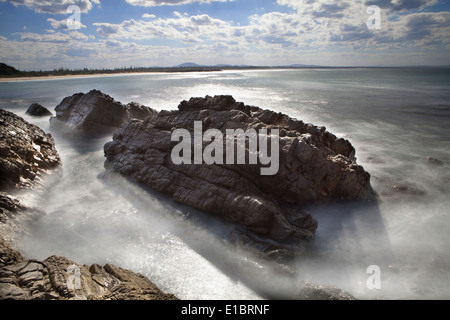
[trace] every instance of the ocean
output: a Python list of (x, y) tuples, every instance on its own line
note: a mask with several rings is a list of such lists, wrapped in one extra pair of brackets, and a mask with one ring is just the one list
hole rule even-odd
[[(53, 135), (63, 163), (63, 178), (36, 205), (46, 214), (36, 219), (31, 234), (19, 240), (26, 258), (44, 259), (52, 255), (65, 256), (81, 264), (111, 263), (143, 274), (165, 291), (184, 299), (238, 299), (249, 300), (265, 298), (263, 292), (269, 292), (278, 278), (277, 270), (262, 273), (250, 281), (245, 269), (249, 262), (241, 252), (236, 252), (224, 245), (224, 240), (232, 225), (196, 211), (173, 203), (160, 195), (141, 188), (121, 176), (105, 175), (103, 146), (111, 137), (91, 141), (71, 140), (51, 130), (47, 118), (33, 118), (24, 113), (31, 104), (37, 101), (52, 111), (66, 95), (98, 89), (125, 104), (134, 101), (159, 110), (174, 110), (181, 101), (191, 98), (227, 94), (246, 104), (285, 113), (292, 117), (326, 128), (336, 136), (348, 139), (355, 146), (357, 161), (372, 175), (372, 184), (379, 196), (379, 204), (369, 207), (354, 206), (349, 204), (311, 205), (307, 208), (319, 222), (316, 238), (307, 251), (294, 262), (295, 280), (340, 287), (360, 299), (450, 299), (450, 170), (450, 69), (428, 68), (350, 68), (335, 69), (243, 70), (205, 73), (143, 74), (13, 82), (0, 82), (0, 107), (15, 113)], [(378, 267), (380, 283), (376, 288), (370, 286), (372, 265)], [(443, 165), (433, 165), (428, 158), (439, 159)], [(264, 262), (253, 261), (260, 270), (265, 268)]]

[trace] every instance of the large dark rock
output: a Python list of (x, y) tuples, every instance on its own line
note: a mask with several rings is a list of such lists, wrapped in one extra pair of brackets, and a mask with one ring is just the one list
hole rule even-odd
[(55, 148), (54, 140), (50, 134), (47, 134), (39, 128), (27, 122), (22, 118), (10, 112), (0, 109), (0, 191), (8, 191), (12, 189), (18, 189), (35, 187), (42, 184), (42, 177), (47, 174), (51, 174), (53, 169), (60, 167), (61, 163), (60, 158)]
[(77, 132), (84, 135), (96, 137), (106, 135), (112, 133), (113, 131), (132, 119), (143, 119), (157, 113), (155, 110), (135, 103), (124, 105), (105, 94), (97, 90), (93, 90), (86, 94), (80, 93), (65, 98), (55, 109), (57, 115), (50, 119), (52, 126), (64, 129), (69, 132)]
[(52, 116), (52, 114), (48, 109), (37, 103), (34, 103), (27, 109), (26, 113), (31, 115), (34, 116), (40, 117), (47, 116)]
[[(266, 254), (276, 256), (284, 249), (298, 249), (301, 240), (313, 239), (318, 223), (304, 210), (283, 210), (283, 204), (303, 205), (313, 202), (327, 202), (339, 200), (374, 200), (375, 194), (370, 183), (370, 175), (356, 163), (355, 150), (348, 141), (335, 137), (323, 127), (317, 127), (275, 112), (245, 105), (236, 101), (229, 95), (203, 98), (193, 98), (180, 104), (177, 111), (162, 111), (158, 115), (142, 120), (131, 121), (115, 132), (113, 140), (105, 145), (106, 166), (117, 172), (133, 178), (147, 186), (170, 196), (176, 201), (215, 215), (238, 224), (258, 235), (258, 237), (235, 242), (248, 247), (258, 248)], [(175, 129), (188, 129), (193, 137), (194, 121), (202, 121), (203, 130), (218, 129), (225, 135), (227, 129), (280, 130), (280, 157), (278, 174), (268, 176), (261, 175), (262, 164), (220, 165), (174, 164), (171, 158), (172, 149), (179, 143), (170, 140)]]

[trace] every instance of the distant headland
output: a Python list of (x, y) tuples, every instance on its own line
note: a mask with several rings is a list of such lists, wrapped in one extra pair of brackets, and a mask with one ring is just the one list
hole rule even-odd
[(343, 69), (366, 68), (450, 68), (450, 66), (405, 66), (401, 67), (365, 66), (330, 66), (310, 65), (298, 64), (271, 66), (238, 65), (218, 64), (213, 66), (201, 65), (194, 63), (188, 62), (170, 67), (161, 67), (157, 66), (151, 67), (127, 67), (110, 69), (106, 68), (98, 69), (81, 68), (77, 69), (71, 69), (63, 67), (45, 71), (41, 70), (37, 71), (22, 71), (4, 63), (0, 63), (0, 79), (6, 79), (9, 81), (19, 80), (17, 81), (45, 78), (58, 78), (74, 76), (78, 76), (82, 77), (89, 76), (93, 76), (121, 74), (156, 73), (204, 72), (217, 72), (229, 70), (259, 70), (282, 69)]

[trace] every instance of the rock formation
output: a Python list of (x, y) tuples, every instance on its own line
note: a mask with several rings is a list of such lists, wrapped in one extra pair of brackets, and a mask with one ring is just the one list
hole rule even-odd
[(97, 90), (93, 90), (86, 94), (80, 93), (65, 98), (55, 109), (57, 115), (50, 119), (51, 125), (69, 132), (77, 132), (87, 136), (95, 137), (109, 134), (127, 122), (134, 118), (141, 119), (154, 115), (156, 111), (136, 103), (132, 103), (124, 105), (107, 95)]
[(31, 115), (34, 116), (40, 117), (47, 116), (52, 116), (52, 114), (48, 109), (37, 103), (34, 103), (27, 109), (26, 113)]
[[(87, 94), (79, 94), (66, 98), (57, 108), (57, 115), (51, 122), (96, 138), (130, 121), (114, 133), (114, 140), (105, 146), (106, 164), (112, 169), (171, 196), (175, 200), (234, 222), (240, 226), (228, 237), (231, 243), (271, 259), (290, 257), (299, 249), (299, 240), (313, 239), (318, 222), (305, 210), (286, 208), (285, 204), (304, 204), (313, 201), (325, 202), (336, 200), (368, 200), (374, 197), (369, 176), (355, 161), (355, 151), (348, 141), (337, 138), (325, 130), (274, 112), (244, 105), (227, 96), (196, 98), (181, 103), (178, 111), (157, 112), (136, 104), (124, 106), (98, 91), (92, 91)], [(57, 171), (61, 163), (51, 136), (11, 113), (0, 110), (0, 168), (1, 172), (0, 199), (0, 299), (46, 299), (112, 299), (125, 300), (158, 299), (169, 300), (177, 298), (164, 293), (142, 275), (110, 265), (80, 265), (66, 258), (53, 256), (43, 261), (24, 258), (13, 246), (17, 230), (23, 231), (35, 215), (42, 214), (37, 210), (24, 206), (18, 199), (9, 194), (21, 189), (34, 188), (42, 184), (44, 175)], [(223, 132), (228, 129), (280, 129), (280, 167), (275, 176), (260, 176), (261, 164), (221, 165), (175, 165), (171, 160), (170, 154), (176, 142), (170, 141), (173, 130), (184, 128), (192, 132), (194, 121), (202, 121), (204, 131), (215, 127)], [(288, 275), (286, 281), (292, 288), (287, 298), (308, 299), (352, 299), (351, 295), (334, 288), (317, 286), (306, 283), (295, 284)], [(284, 294), (276, 290), (266, 296)]]
[(440, 167), (444, 166), (444, 162), (438, 159), (430, 157), (428, 157), (426, 161), (426, 163), (432, 166)]
[[(205, 97), (181, 102), (177, 111), (163, 111), (144, 120), (133, 120), (116, 131), (112, 141), (105, 145), (106, 166), (111, 169), (172, 197), (175, 201), (218, 216), (235, 223), (252, 232), (234, 242), (260, 250), (268, 256), (279, 256), (280, 250), (287, 254), (297, 249), (300, 241), (313, 239), (317, 226), (316, 220), (303, 210), (283, 210), (283, 204), (302, 205), (313, 202), (327, 202), (339, 200), (374, 200), (375, 194), (370, 183), (370, 175), (360, 166), (356, 164), (355, 150), (348, 141), (335, 137), (323, 127), (317, 127), (275, 112), (245, 105), (236, 101), (230, 96)], [(187, 129), (193, 137), (194, 122), (202, 122), (202, 130), (219, 129), (225, 137), (226, 129), (241, 129), (245, 132), (249, 129), (280, 130), (280, 150), (279, 169), (277, 175), (267, 176), (260, 175), (262, 164), (214, 164), (210, 165), (176, 164), (172, 161), (171, 152), (178, 142), (172, 142), (172, 133), (178, 129)], [(204, 142), (202, 150), (206, 147)]]
[(58, 168), (61, 164), (59, 156), (55, 148), (52, 136), (44, 132), (39, 128), (27, 122), (23, 119), (10, 112), (0, 109), (0, 190), (7, 191), (13, 189), (18, 189), (34, 187), (42, 183), (42, 176), (45, 174), (51, 174), (53, 169)]
[(91, 266), (79, 265), (67, 258), (54, 256), (50, 257), (43, 261), (24, 259), (21, 254), (13, 249), (0, 237), (0, 300), (8, 299), (15, 300), (136, 300), (176, 300), (175, 296), (164, 293), (145, 277), (139, 274), (108, 264), (103, 267), (95, 264)]
[(10, 243), (14, 243), (16, 239), (28, 233), (28, 228), (31, 222), (43, 212), (26, 206), (17, 198), (22, 191), (33, 189), (36, 193), (44, 191), (44, 178), (54, 177), (59, 178), (61, 162), (59, 155), (55, 148), (53, 137), (35, 126), (27, 122), (22, 118), (10, 112), (0, 109), (0, 236)]
[(43, 177), (55, 173), (61, 164), (60, 158), (55, 148), (53, 138), (37, 127), (10, 112), (0, 109), (0, 270), (0, 300), (9, 299), (15, 300), (90, 299), (136, 300), (175, 299), (175, 296), (165, 294), (146, 278), (141, 275), (109, 264), (103, 267), (98, 265), (86, 266), (78, 265), (66, 258), (53, 256), (43, 261), (25, 259), (12, 245), (16, 245), (17, 238), (26, 234), (33, 219), (42, 212), (24, 205), (13, 195), (22, 190), (31, 189), (43, 189)]

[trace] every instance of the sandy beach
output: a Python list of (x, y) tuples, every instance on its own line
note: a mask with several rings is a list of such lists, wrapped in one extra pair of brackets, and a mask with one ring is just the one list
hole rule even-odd
[[(106, 77), (122, 76), (133, 75), (158, 74), (175, 73), (198, 72), (207, 72), (203, 70), (192, 70), (174, 69), (170, 71), (160, 70), (156, 71), (136, 72), (127, 72), (105, 73), (90, 74), (68, 75), (54, 75), (46, 76), (24, 77), (20, 77), (0, 78), (0, 83), (13, 82), (34, 81), (57, 80), (76, 78), (84, 78)], [(221, 70), (215, 70), (211, 71), (206, 71), (211, 72), (223, 71)]]
[(0, 78), (0, 83), (11, 82), (35, 81), (52, 80), (57, 80), (75, 78), (90, 78), (108, 76), (116, 76), (125, 75), (138, 74), (136, 73), (117, 73), (113, 74), (103, 74), (81, 75), (73, 75), (53, 76), (49, 76), (27, 77), (20, 77), (4, 78)]

